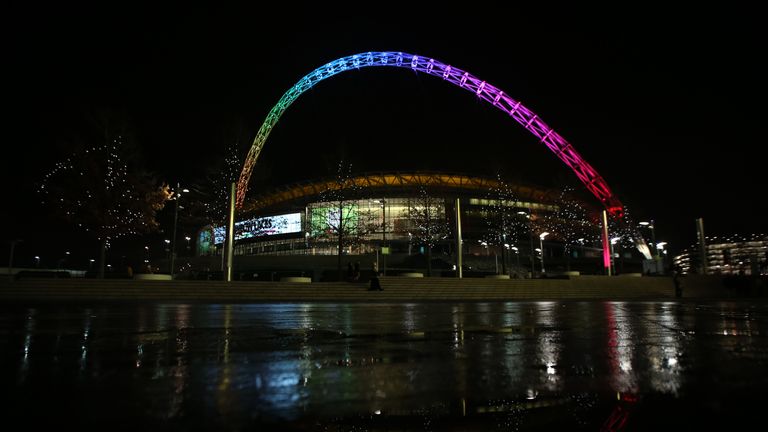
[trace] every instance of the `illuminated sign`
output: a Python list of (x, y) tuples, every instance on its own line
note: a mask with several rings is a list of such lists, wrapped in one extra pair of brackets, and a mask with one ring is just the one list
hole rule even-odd
[[(250, 238), (282, 234), (297, 233), (302, 231), (301, 218), (301, 213), (287, 214), (267, 217), (255, 218), (235, 223), (235, 241)], [(223, 244), (226, 236), (226, 227), (222, 226), (213, 228), (215, 244)]]

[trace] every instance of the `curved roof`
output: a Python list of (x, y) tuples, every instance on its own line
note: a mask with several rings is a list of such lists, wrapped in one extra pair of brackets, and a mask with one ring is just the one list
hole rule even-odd
[[(417, 193), (423, 187), (429, 190), (455, 194), (459, 193), (464, 194), (473, 191), (479, 192), (484, 195), (492, 189), (499, 186), (499, 180), (458, 174), (434, 173), (416, 172), (418, 173), (375, 173), (363, 174), (353, 177), (349, 180), (354, 186), (363, 189), (366, 193), (374, 189), (378, 193), (405, 192), (409, 195)], [(323, 179), (323, 180), (302, 182), (288, 185), (264, 194), (246, 202), (243, 211), (252, 212), (300, 201), (305, 202), (314, 197), (318, 197), (323, 191), (339, 189), (339, 183), (334, 179)], [(547, 189), (512, 183), (506, 184), (516, 197), (523, 200), (544, 202), (551, 201), (557, 196), (557, 192)]]

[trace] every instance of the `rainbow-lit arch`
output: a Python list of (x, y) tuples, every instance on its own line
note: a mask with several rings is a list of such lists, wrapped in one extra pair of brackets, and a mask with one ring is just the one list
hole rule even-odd
[(252, 171), (260, 152), (272, 130), (285, 110), (304, 92), (323, 80), (342, 72), (363, 67), (384, 66), (408, 68), (420, 72), (439, 77), (453, 84), (472, 92), (492, 105), (508, 114), (535, 136), (571, 169), (581, 181), (604, 205), (614, 216), (621, 216), (623, 206), (611, 191), (607, 184), (594, 168), (582, 158), (572, 145), (540, 119), (537, 115), (496, 87), (462, 70), (427, 57), (399, 52), (367, 52), (337, 59), (316, 69), (304, 77), (285, 93), (271, 110), (259, 130), (247, 155), (237, 186), (237, 206), (242, 207)]

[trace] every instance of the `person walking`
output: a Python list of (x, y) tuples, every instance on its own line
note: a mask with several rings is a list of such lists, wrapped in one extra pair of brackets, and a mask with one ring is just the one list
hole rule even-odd
[(361, 273), (360, 269), (360, 265), (359, 261), (354, 264), (353, 277), (353, 281), (359, 281)]
[(682, 298), (682, 287), (681, 282), (682, 272), (680, 267), (676, 266), (673, 271), (673, 279), (675, 290), (675, 297), (678, 298)]
[(373, 262), (372, 269), (373, 267), (373, 275), (370, 281), (370, 286), (369, 290), (374, 290), (383, 291), (383, 289), (380, 284), (378, 268), (378, 264), (377, 262)]

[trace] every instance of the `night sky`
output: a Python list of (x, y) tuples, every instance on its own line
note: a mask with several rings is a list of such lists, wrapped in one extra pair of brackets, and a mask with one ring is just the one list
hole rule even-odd
[[(675, 250), (694, 242), (696, 217), (704, 217), (707, 234), (768, 232), (763, 149), (765, 108), (765, 32), (755, 10), (700, 9), (676, 12), (657, 9), (565, 9), (506, 13), (476, 4), (451, 14), (414, 11), (410, 8), (370, 11), (314, 9), (296, 6), (286, 11), (193, 8), (139, 10), (132, 6), (102, 10), (69, 6), (54, 8), (10, 6), (3, 14), (4, 113), (2, 239), (25, 238), (22, 254), (58, 254), (73, 237), (48, 218), (34, 191), (45, 172), (69, 153), (67, 143), (95, 111), (118, 112), (130, 121), (147, 167), (169, 183), (196, 181), (235, 142), (244, 154), (266, 114), (288, 88), (316, 67), (343, 56), (366, 51), (402, 51), (431, 57), (466, 70), (520, 100), (566, 138), (595, 167), (638, 220), (655, 218), (658, 240), (669, 240)], [(291, 106), (270, 136), (254, 172), (251, 193), (290, 182), (327, 176), (342, 157), (358, 172), (423, 169), (505, 177), (550, 186), (576, 182), (575, 175), (512, 119), (477, 98), (438, 79), (395, 68), (372, 68), (345, 73), (322, 82)]]

